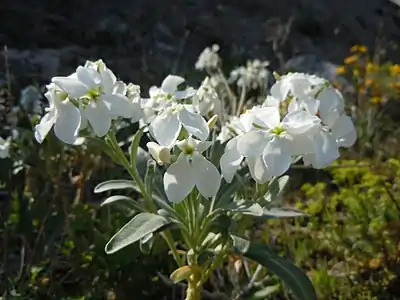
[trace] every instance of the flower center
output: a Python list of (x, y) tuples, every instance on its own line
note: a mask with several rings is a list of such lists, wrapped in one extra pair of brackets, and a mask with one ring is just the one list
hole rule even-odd
[(100, 88), (91, 88), (93, 89), (89, 89), (91, 90), (89, 91), (87, 96), (92, 100), (96, 100), (100, 95)]
[(279, 136), (286, 132), (286, 131), (282, 126), (278, 126), (274, 128), (271, 131), (271, 133)]
[(190, 155), (190, 156), (194, 153), (195, 149), (193, 146), (189, 145), (185, 145), (185, 147), (183, 149), (183, 153), (186, 155)]

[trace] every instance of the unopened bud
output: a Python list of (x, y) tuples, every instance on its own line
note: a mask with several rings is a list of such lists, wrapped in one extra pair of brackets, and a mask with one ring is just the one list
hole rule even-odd
[(281, 77), (278, 73), (274, 71), (273, 74), (274, 77), (276, 81), (280, 80), (281, 78)]
[(207, 124), (209, 128), (210, 129), (211, 129), (215, 126), (218, 119), (218, 115), (214, 115), (208, 120)]
[(170, 163), (171, 159), (170, 149), (166, 147), (158, 145), (157, 143), (153, 142), (148, 142), (146, 145), (148, 149), (150, 154), (157, 163), (157, 164), (161, 165), (168, 164)]

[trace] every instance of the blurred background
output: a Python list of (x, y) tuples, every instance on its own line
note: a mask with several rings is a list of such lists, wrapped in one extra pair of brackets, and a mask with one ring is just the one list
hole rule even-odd
[[(272, 244), (283, 255), (291, 259), (310, 275), (320, 299), (400, 299), (400, 199), (399, 182), (400, 170), (399, 143), (400, 103), (400, 6), (388, 0), (247, 0), (169, 0), (96, 0), (0, 0), (0, 135), (5, 139), (12, 135), (11, 156), (0, 161), (0, 299), (122, 299), (182, 299), (182, 286), (172, 284), (167, 278), (175, 266), (164, 245), (158, 245), (150, 257), (135, 245), (108, 257), (104, 252), (104, 244), (130, 217), (124, 209), (98, 207), (102, 197), (92, 195), (93, 188), (99, 181), (126, 176), (121, 169), (99, 153), (95, 147), (67, 148), (53, 137), (41, 146), (34, 141), (32, 129), (48, 103), (42, 95), (44, 86), (53, 76), (71, 74), (80, 63), (101, 58), (122, 80), (141, 85), (143, 97), (151, 85), (158, 85), (169, 73), (186, 77), (190, 84), (198, 85), (206, 74), (193, 67), (203, 49), (218, 43), (224, 74), (254, 59), (269, 61), (268, 70), (280, 73), (291, 71), (313, 73), (332, 81), (345, 95), (347, 109), (356, 124), (359, 138), (355, 146), (342, 152), (342, 159), (329, 168), (320, 171), (297, 167), (291, 170), (292, 180), (284, 201), (308, 213), (310, 218), (268, 222), (254, 231), (254, 238)], [(230, 291), (242, 289), (244, 271), (235, 269), (233, 260), (228, 263), (215, 281), (208, 284), (204, 299), (232, 299)], [(272, 280), (261, 287), (241, 294), (240, 299), (291, 299), (278, 280)], [(122, 140), (132, 134), (132, 128), (119, 134)]]

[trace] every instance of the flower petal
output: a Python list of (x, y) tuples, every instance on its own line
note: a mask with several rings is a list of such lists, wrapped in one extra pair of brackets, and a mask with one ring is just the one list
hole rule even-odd
[(108, 132), (111, 126), (111, 120), (110, 113), (108, 109), (102, 101), (90, 101), (86, 107), (84, 113), (89, 123), (97, 136), (101, 137), (105, 136)]
[(57, 119), (54, 126), (54, 131), (56, 136), (62, 141), (69, 144), (74, 144), (79, 133), (80, 128), (81, 124), (81, 114), (78, 108), (68, 101), (65, 101), (60, 104)]
[(77, 77), (80, 81), (90, 89), (92, 88), (96, 88), (101, 82), (101, 76), (95, 69), (82, 67), (83, 66), (79, 66), (76, 71)]
[(315, 153), (314, 155), (306, 155), (306, 161), (308, 156), (308, 158), (313, 167), (319, 169), (326, 167), (329, 165), (340, 156), (337, 143), (334, 137), (327, 131), (321, 130), (314, 135), (313, 141), (314, 145)]
[[(106, 68), (101, 68), (100, 71), (101, 78), (102, 92), (106, 94), (111, 94), (115, 90), (117, 81), (116, 77), (112, 71), (110, 69)], [(120, 84), (119, 90), (121, 90), (121, 87), (125, 87)]]
[(238, 148), (239, 153), (245, 157), (260, 156), (267, 144), (270, 139), (265, 133), (266, 132), (258, 131), (251, 131), (238, 136), (237, 150)]
[(345, 115), (342, 115), (333, 125), (331, 128), (332, 135), (337, 139), (338, 139), (347, 135), (353, 131), (355, 131), (355, 128), (351, 118)]
[(197, 188), (201, 195), (207, 198), (215, 196), (220, 188), (221, 178), (220, 174), (215, 166), (203, 156), (201, 154), (195, 153), (192, 158), (192, 166), (194, 173), (194, 177)]
[(56, 121), (56, 110), (52, 109), (54, 110), (49, 111), (47, 114), (42, 117), (39, 124), (35, 126), (35, 131), (34, 136), (38, 143), (42, 143), (47, 135), (50, 131)]
[(66, 77), (54, 77), (53, 76), (52, 81), (54, 83), (70, 96), (74, 98), (79, 98), (85, 95), (89, 92), (89, 88), (87, 87), (80, 81), (76, 78)]
[(300, 134), (304, 134), (312, 132), (318, 127), (321, 121), (318, 117), (309, 113), (305, 111), (299, 110), (301, 111), (297, 111), (291, 112), (286, 115), (282, 121), (284, 127), (288, 133), (293, 135)]
[(176, 114), (168, 110), (166, 110), (161, 114), (155, 117), (153, 121), (150, 124), (150, 132), (159, 144), (163, 146), (170, 147), (174, 144), (178, 137), (181, 130), (181, 125), (178, 119)]
[(133, 104), (132, 102), (128, 100), (128, 98), (120, 94), (109, 94), (107, 95), (102, 95), (101, 98), (113, 117), (120, 117), (129, 118), (132, 116), (133, 112)]
[(189, 134), (193, 135), (198, 138), (202, 141), (204, 141), (208, 138), (209, 132), (209, 128), (206, 121), (205, 120), (201, 115), (195, 113), (189, 112), (187, 109), (183, 108), (179, 111), (178, 116), (179, 120), (182, 124), (184, 128), (188, 131)]
[(267, 145), (264, 150), (262, 156), (264, 162), (269, 172), (269, 176), (279, 176), (285, 173), (289, 168), (292, 162), (291, 156), (285, 151), (284, 146), (280, 138), (273, 138)]
[(237, 145), (238, 137), (235, 137), (228, 142), (225, 148), (225, 153), (221, 156), (220, 163), (221, 172), (226, 182), (231, 183), (235, 174), (241, 163), (243, 159), (243, 156), (239, 153), (237, 149)]
[(179, 100), (182, 99), (186, 99), (191, 97), (195, 95), (196, 94), (196, 90), (190, 87), (185, 90), (179, 91), (175, 91), (174, 94), (175, 98)]
[(163, 81), (161, 87), (161, 89), (165, 92), (170, 94), (174, 94), (177, 89), (177, 87), (185, 81), (185, 79), (179, 76), (173, 75), (168, 75)]
[(351, 131), (351, 132), (344, 136), (337, 139), (337, 142), (340, 147), (343, 147), (348, 148), (354, 145), (357, 139), (357, 133), (355, 129)]
[(246, 160), (251, 175), (254, 180), (259, 183), (264, 183), (269, 180), (273, 178), (272, 177), (269, 173), (268, 168), (266, 167), (264, 162), (261, 156), (256, 156), (258, 157), (250, 157), (246, 158)]
[(171, 164), (165, 173), (163, 178), (164, 188), (169, 201), (176, 203), (180, 202), (186, 198), (191, 192), (195, 185), (194, 173), (193, 172), (192, 167), (185, 156), (181, 155), (175, 163)]

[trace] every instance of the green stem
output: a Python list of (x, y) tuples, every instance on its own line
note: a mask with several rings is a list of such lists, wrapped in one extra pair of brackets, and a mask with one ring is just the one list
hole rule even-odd
[[(132, 178), (137, 184), (139, 189), (146, 201), (150, 212), (155, 213), (157, 209), (152, 197), (147, 191), (143, 182), (135, 166), (131, 166), (127, 158), (121, 148), (119, 147), (118, 142), (114, 133), (111, 129), (107, 135), (110, 142), (111, 149), (112, 148), (116, 155), (116, 157), (128, 172)], [(179, 255), (170, 230), (166, 229), (161, 235), (164, 239), (170, 248), (174, 258), (180, 268), (184, 263)]]

